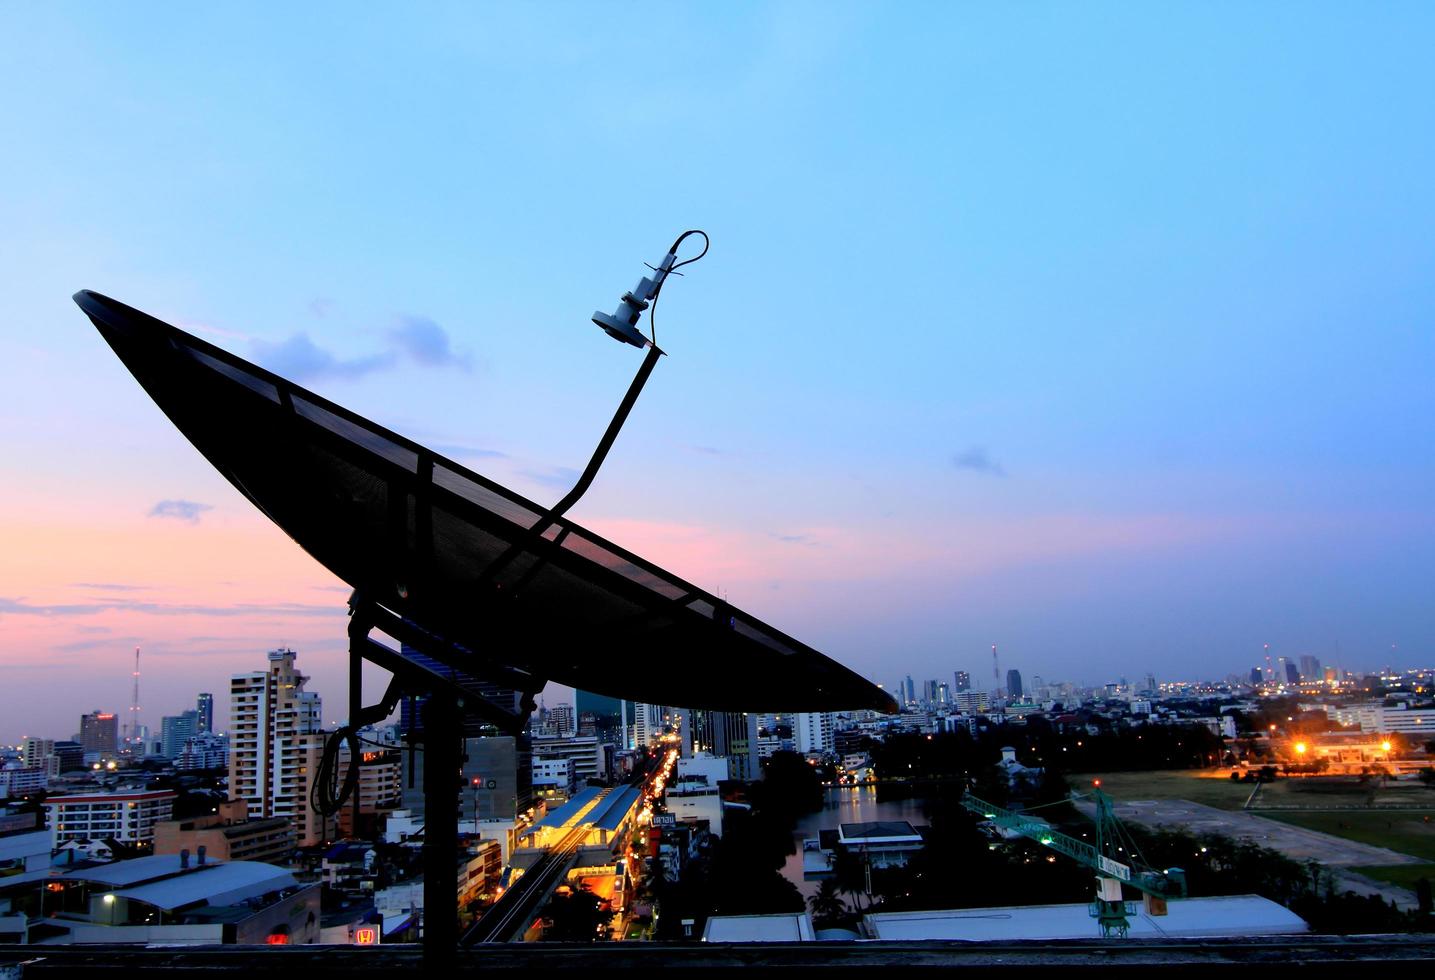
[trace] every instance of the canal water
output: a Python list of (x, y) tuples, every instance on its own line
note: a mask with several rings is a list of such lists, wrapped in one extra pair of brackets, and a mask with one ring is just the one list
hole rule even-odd
[(839, 823), (903, 820), (919, 827), (927, 822), (921, 799), (878, 800), (876, 786), (853, 787), (835, 787), (827, 789), (824, 809), (800, 818), (794, 832), (795, 853), (788, 856), (781, 873), (798, 888), (805, 898), (815, 895), (820, 882), (803, 880), (802, 840), (817, 837), (820, 829), (836, 829)]

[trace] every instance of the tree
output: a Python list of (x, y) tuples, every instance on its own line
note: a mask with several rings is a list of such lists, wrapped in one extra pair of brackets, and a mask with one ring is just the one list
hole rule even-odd
[(809, 903), (815, 925), (823, 927), (845, 919), (850, 912), (842, 899), (838, 883), (834, 877), (822, 881), (816, 894), (809, 899)]

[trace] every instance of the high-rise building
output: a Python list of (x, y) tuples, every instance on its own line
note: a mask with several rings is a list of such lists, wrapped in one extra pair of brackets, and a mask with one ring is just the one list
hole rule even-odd
[(1284, 665), (1285, 680), (1289, 684), (1294, 685), (1299, 684), (1301, 677), (1299, 670), (1293, 662), (1286, 661)]
[(634, 748), (642, 748), (654, 744), (662, 737), (664, 726), (664, 706), (635, 702), (632, 704), (633, 716)]
[(616, 729), (622, 722), (622, 702), (618, 699), (575, 689), (575, 706), (576, 716), (580, 718), (589, 712), (593, 715), (597, 730)]
[(960, 670), (955, 672), (955, 685), (954, 690), (957, 694), (971, 690), (971, 682), (969, 672)]
[(987, 693), (976, 691), (968, 690), (958, 693), (955, 697), (956, 705), (961, 712), (969, 714), (974, 714), (986, 711), (989, 706)]
[(1260, 686), (1263, 682), (1263, 675), (1261, 667), (1257, 666), (1251, 668), (1249, 676), (1250, 682), (1252, 686)]
[(913, 680), (909, 674), (904, 679), (902, 692), (904, 705), (908, 705), (915, 704), (917, 700), (917, 692)]
[(567, 737), (577, 734), (576, 718), (573, 705), (560, 704), (548, 709), (548, 719), (554, 733), (560, 737)]
[(118, 744), (118, 729), (117, 716), (113, 713), (105, 713), (97, 709), (93, 712), (81, 716), (80, 741), (86, 754), (94, 753), (104, 755), (117, 753)]
[(835, 714), (830, 712), (798, 712), (791, 716), (793, 724), (793, 735), (797, 751), (802, 754), (819, 753), (832, 753), (835, 749), (834, 729), (835, 725)]
[(198, 717), (196, 734), (208, 733), (213, 731), (213, 693), (204, 692), (197, 695), (197, 711)]
[(498, 820), (511, 821), (533, 806), (533, 751), (529, 736), (505, 736), (500, 735), (464, 739), (463, 788), (460, 798), (462, 820)]
[(231, 680), (229, 780), (230, 796), (245, 800), (250, 816), (256, 819), (281, 816), (293, 821), (299, 846), (310, 846), (327, 840), (331, 826), (310, 805), (310, 780), (318, 770), (325, 735), (321, 726), (322, 701), (317, 693), (303, 690), (308, 679), (295, 669), (296, 652), (285, 648), (268, 653), (268, 670), (234, 675)]
[(609, 746), (603, 744), (598, 737), (551, 738), (533, 737), (532, 742), (532, 762), (550, 759), (572, 759), (575, 782), (581, 787), (590, 779), (604, 782), (609, 776)]
[(687, 758), (703, 753), (729, 760), (729, 771), (734, 779), (753, 780), (760, 777), (760, 761), (758, 753), (758, 715), (751, 713), (682, 709), (682, 757)]
[(1302, 679), (1316, 681), (1323, 680), (1322, 666), (1319, 659), (1312, 655), (1301, 655), (1300, 660), (1300, 672)]
[[(362, 746), (354, 795), (337, 814), (338, 835), (345, 837), (372, 837), (380, 832), (385, 814), (400, 807), (402, 800), (400, 785), (400, 757), (398, 749), (382, 749), (370, 746)], [(350, 758), (347, 744), (342, 744), (338, 756), (338, 772), (348, 772)], [(356, 797), (358, 802), (357, 825), (354, 803)]]
[(161, 722), (162, 754), (167, 758), (173, 760), (180, 756), (189, 740), (198, 733), (199, 713), (195, 710), (187, 710), (176, 716), (163, 716)]
[(1009, 699), (1014, 700), (1018, 700), (1023, 696), (1022, 678), (1018, 669), (1009, 669), (1007, 672), (1007, 691)]
[(60, 772), (60, 758), (56, 751), (54, 740), (26, 736), (23, 742), (21, 760), (22, 766), (27, 769), (43, 769), (48, 776), (58, 776)]

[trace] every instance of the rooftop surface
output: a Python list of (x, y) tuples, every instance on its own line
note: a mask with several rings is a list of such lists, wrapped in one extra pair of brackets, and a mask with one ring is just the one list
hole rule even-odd
[(703, 936), (703, 942), (723, 943), (728, 942), (810, 942), (815, 938), (809, 917), (804, 913), (735, 916), (712, 916), (708, 921)]
[[(1099, 928), (1086, 903), (874, 914), (863, 919), (873, 939), (891, 940), (956, 941), (973, 942), (1004, 941), (1036, 941), (1099, 938)], [(1255, 937), (1303, 934), (1309, 931), (1307, 923), (1282, 905), (1256, 895), (1171, 900), (1167, 916), (1149, 917), (1137, 903), (1137, 913), (1129, 917), (1131, 939)]]
[(848, 841), (855, 840), (871, 841), (886, 840), (920, 839), (920, 835), (912, 825), (905, 821), (874, 821), (866, 822), (839, 823), (840, 839)]

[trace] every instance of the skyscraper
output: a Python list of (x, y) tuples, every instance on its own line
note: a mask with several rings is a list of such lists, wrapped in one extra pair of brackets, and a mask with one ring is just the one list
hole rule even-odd
[(632, 704), (633, 716), (634, 748), (643, 748), (653, 744), (662, 736), (664, 725), (663, 720), (664, 710), (662, 706), (637, 702)]
[(162, 716), (161, 729), (162, 755), (172, 760), (179, 758), (190, 738), (199, 732), (199, 713), (195, 710), (187, 710), (176, 716)]
[(118, 729), (117, 716), (113, 713), (105, 713), (97, 709), (93, 712), (81, 716), (80, 740), (85, 753), (112, 754), (117, 753), (118, 743)]
[(308, 679), (295, 669), (296, 652), (282, 648), (268, 653), (268, 670), (231, 676), (229, 795), (246, 800), (251, 818), (285, 816), (293, 822), (299, 846), (312, 846), (328, 837), (326, 823), (310, 804), (310, 779), (317, 771), (325, 738), (321, 725), (322, 703), (319, 694), (303, 690)]
[(1299, 683), (1301, 679), (1300, 673), (1295, 664), (1287, 660), (1284, 665), (1285, 671), (1285, 679), (1288, 684), (1295, 685)]
[(1009, 669), (1007, 672), (1007, 691), (1009, 699), (1013, 700), (1017, 700), (1021, 698), (1023, 693), (1021, 673), (1016, 669)]
[(1260, 686), (1263, 682), (1263, 678), (1262, 669), (1258, 666), (1251, 668), (1249, 677), (1252, 686)]
[(955, 693), (961, 693), (971, 690), (971, 682), (969, 672), (960, 670), (955, 672)]
[(197, 695), (197, 733), (208, 733), (213, 731), (213, 693), (204, 692)]
[(1319, 681), (1323, 679), (1322, 665), (1319, 659), (1311, 655), (1302, 655), (1300, 658), (1300, 672), (1303, 679)]

